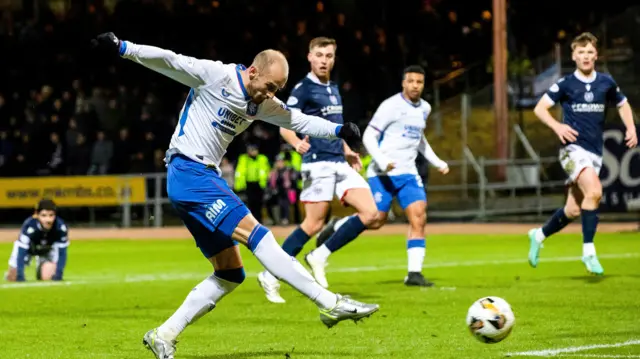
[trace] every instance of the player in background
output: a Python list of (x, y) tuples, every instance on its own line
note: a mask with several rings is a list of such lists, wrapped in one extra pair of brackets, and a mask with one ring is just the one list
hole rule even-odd
[(365, 131), (363, 137), (363, 143), (373, 160), (366, 173), (375, 199), (381, 220), (386, 221), (394, 196), (398, 201), (409, 221), (409, 228), (407, 240), (408, 264), (408, 273), (403, 282), (409, 286), (432, 286), (433, 282), (427, 281), (421, 273), (426, 250), (425, 233), (427, 200), (425, 188), (416, 166), (417, 154), (421, 154), (443, 174), (447, 174), (449, 170), (448, 165), (435, 154), (424, 135), (427, 119), (431, 111), (431, 105), (421, 98), (425, 81), (425, 73), (422, 67), (416, 65), (405, 68), (403, 76), (402, 92), (392, 96), (381, 103)]
[(26, 219), (22, 225), (19, 238), (15, 241), (9, 261), (9, 269), (5, 276), (5, 280), (21, 282), (26, 280), (25, 273), (25, 266), (28, 266), (35, 256), (36, 265), (36, 279), (41, 280), (51, 280), (58, 281), (63, 280), (64, 271), (67, 260), (67, 249), (69, 244), (67, 227), (62, 219), (56, 215), (57, 208), (54, 202), (48, 199), (42, 199), (36, 206), (34, 215)]
[(359, 129), (353, 124), (337, 125), (326, 120), (289, 109), (275, 97), (275, 93), (286, 85), (289, 67), (286, 58), (279, 51), (267, 50), (258, 53), (250, 67), (188, 57), (163, 49), (120, 40), (112, 33), (105, 33), (92, 40), (92, 45), (114, 56), (119, 55), (160, 73), (191, 88), (166, 154), (168, 197), (203, 254), (213, 266), (214, 272), (195, 287), (174, 314), (160, 326), (147, 332), (142, 341), (158, 359), (173, 359), (177, 337), (189, 325), (213, 309), (222, 298), (234, 290), (245, 278), (238, 242), (248, 247), (265, 268), (312, 300), (319, 307), (321, 320), (328, 328), (347, 318), (356, 321), (377, 311), (379, 307), (375, 304), (365, 304), (331, 292), (320, 286), (300, 263), (283, 251), (276, 241), (271, 231), (257, 222), (243, 203), (232, 191), (221, 176), (219, 165), (231, 141), (256, 120), (261, 120), (311, 136), (355, 140), (359, 138)]
[[(359, 175), (362, 165), (359, 155), (353, 151), (345, 141), (338, 139), (305, 138), (301, 140), (294, 131), (282, 128), (281, 136), (303, 156), (301, 172), (303, 181), (303, 189), (299, 198), (305, 205), (305, 217), (301, 225), (294, 230), (283, 244), (283, 248), (290, 256), (297, 256), (309, 239), (321, 230), (330, 207), (334, 194), (343, 202), (353, 207), (357, 211), (334, 237), (323, 246), (305, 256), (305, 260), (312, 270), (314, 277), (324, 288), (329, 287), (325, 275), (325, 267), (330, 254), (340, 249), (354, 239), (367, 228), (379, 228), (377, 213), (374, 200), (367, 182)], [(301, 110), (305, 114), (318, 116), (337, 124), (343, 124), (343, 107), (338, 85), (330, 80), (331, 71), (334, 65), (337, 45), (334, 39), (319, 37), (310, 41), (308, 57), (311, 69), (307, 76), (297, 83), (288, 98), (287, 106)], [(258, 275), (258, 280), (265, 292), (268, 300), (275, 303), (286, 302), (279, 294), (279, 281), (268, 271), (264, 271)]]
[[(599, 174), (602, 164), (605, 112), (609, 103), (615, 103), (626, 127), (625, 144), (630, 148), (635, 147), (638, 142), (631, 107), (611, 76), (594, 70), (597, 57), (597, 38), (588, 32), (575, 37), (571, 44), (573, 61), (577, 64), (575, 72), (562, 78), (552, 85), (535, 107), (534, 112), (538, 118), (555, 132), (562, 144), (559, 154), (560, 163), (568, 176), (568, 193), (565, 207), (557, 210), (543, 227), (529, 230), (530, 249), (528, 257), (530, 265), (535, 268), (538, 263), (539, 253), (544, 240), (562, 229), (576, 218), (581, 215), (583, 239), (583, 253), (582, 260), (588, 272), (601, 276), (605, 272), (597, 258), (594, 240), (598, 223), (598, 209), (602, 193), (602, 186), (599, 178)], [(561, 123), (555, 119), (548, 110), (557, 103), (562, 103), (563, 117)]]

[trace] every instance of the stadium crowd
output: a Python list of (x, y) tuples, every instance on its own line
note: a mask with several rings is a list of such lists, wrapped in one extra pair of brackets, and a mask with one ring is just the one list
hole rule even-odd
[[(88, 47), (90, 36), (109, 30), (128, 40), (166, 48), (196, 57), (218, 59), (224, 62), (249, 63), (254, 54), (266, 47), (276, 48), (287, 54), (291, 68), (289, 82), (280, 97), (285, 99), (292, 86), (309, 71), (306, 56), (309, 39), (319, 35), (335, 37), (338, 44), (338, 56), (334, 80), (341, 85), (345, 117), (364, 126), (380, 101), (399, 89), (402, 67), (416, 62), (427, 68), (427, 83), (455, 69), (488, 57), (491, 50), (491, 15), (480, 1), (465, 5), (465, 11), (456, 8), (456, 2), (441, 0), (405, 0), (401, 6), (385, 0), (322, 0), (318, 1), (266, 0), (258, 2), (246, 0), (180, 1), (123, 0), (70, 2), (69, 8), (60, 11), (45, 7), (17, 11), (3, 10), (0, 17), (0, 134), (0, 177), (137, 173), (164, 171), (163, 156), (188, 90), (150, 71), (142, 71), (136, 65), (96, 56)], [(229, 149), (228, 160), (233, 166), (247, 143), (255, 144), (273, 163), (280, 150), (276, 128), (257, 122)], [(103, 3), (116, 4), (110, 8)]]

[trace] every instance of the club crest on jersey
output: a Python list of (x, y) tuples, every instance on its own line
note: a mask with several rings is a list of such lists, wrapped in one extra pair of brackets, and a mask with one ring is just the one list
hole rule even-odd
[(329, 97), (330, 101), (332, 104), (336, 105), (338, 104), (338, 100), (336, 96), (332, 95), (330, 96)]
[(257, 114), (258, 110), (258, 105), (252, 102), (249, 102), (247, 106), (247, 110), (246, 111), (249, 116), (254, 116)]
[(586, 102), (592, 102), (594, 99), (594, 95), (593, 93), (589, 91), (584, 94), (584, 98)]

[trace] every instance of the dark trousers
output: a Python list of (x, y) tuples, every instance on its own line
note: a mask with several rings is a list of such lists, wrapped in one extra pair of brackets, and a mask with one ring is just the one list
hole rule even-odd
[(247, 187), (246, 191), (247, 197), (247, 206), (252, 214), (257, 220), (258, 222), (262, 223), (262, 214), (263, 202), (264, 190), (260, 186), (258, 182), (247, 182)]

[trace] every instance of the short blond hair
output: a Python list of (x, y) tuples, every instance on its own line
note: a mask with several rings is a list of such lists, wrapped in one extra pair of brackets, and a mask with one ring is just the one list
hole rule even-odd
[(313, 39), (312, 39), (309, 44), (309, 51), (316, 47), (320, 47), (323, 48), (327, 46), (333, 46), (337, 51), (337, 43), (335, 39), (326, 37), (317, 37)]
[(573, 39), (571, 43), (571, 47), (572, 51), (577, 47), (583, 47), (589, 44), (592, 44), (596, 49), (598, 40), (596, 36), (589, 32), (584, 32), (579, 35)]

